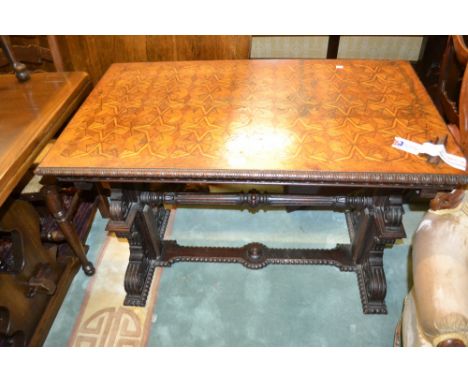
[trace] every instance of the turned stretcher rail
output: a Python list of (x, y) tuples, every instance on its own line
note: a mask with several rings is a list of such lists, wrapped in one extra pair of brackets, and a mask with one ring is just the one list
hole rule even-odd
[(264, 206), (291, 207), (315, 207), (345, 209), (372, 205), (373, 201), (372, 197), (364, 196), (326, 196), (304, 195), (276, 194), (261, 193), (254, 190), (247, 193), (209, 193), (187, 192), (142, 192), (139, 197), (141, 202), (151, 204), (182, 205), (200, 205), (223, 206), (247, 206), (251, 208), (258, 208)]

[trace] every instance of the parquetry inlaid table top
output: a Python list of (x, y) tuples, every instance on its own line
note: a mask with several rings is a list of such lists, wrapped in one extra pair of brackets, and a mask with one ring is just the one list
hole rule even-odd
[(0, 76), (0, 206), (22, 177), (44, 146), (76, 109), (90, 90), (90, 83), (88, 75), (82, 72), (74, 72), (72, 73), (34, 73), (29, 81), (22, 83), (18, 82), (15, 76), (6, 74)]
[[(397, 136), (421, 143), (447, 135), (445, 125), (409, 63), (400, 61), (338, 60), (236, 60), (219, 61), (138, 63), (112, 65), (69, 124), (39, 168), (38, 173), (66, 176), (91, 176), (101, 178), (131, 177), (156, 179), (297, 181), (326, 183), (455, 185), (468, 183), (467, 174), (443, 164), (431, 165), (424, 159), (390, 147)], [(448, 151), (454, 154), (462, 155), (449, 136)]]

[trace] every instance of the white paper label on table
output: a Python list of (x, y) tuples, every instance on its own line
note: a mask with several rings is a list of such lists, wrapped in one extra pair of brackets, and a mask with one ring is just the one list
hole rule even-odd
[(427, 154), (431, 156), (439, 156), (444, 162), (452, 167), (465, 171), (466, 169), (466, 159), (462, 157), (447, 153), (444, 144), (435, 144), (428, 142), (421, 144), (399, 137), (395, 137), (392, 147), (408, 152), (415, 155), (423, 154)]

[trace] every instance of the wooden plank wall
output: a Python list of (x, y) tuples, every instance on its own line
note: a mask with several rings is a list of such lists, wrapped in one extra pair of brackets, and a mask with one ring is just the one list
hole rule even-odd
[(94, 84), (98, 81), (112, 63), (121, 62), (192, 60), (225, 59), (248, 59), (250, 55), (251, 36), (190, 36), (176, 35), (154, 36), (130, 36), (57, 36), (64, 64), (65, 70), (85, 71), (89, 73)]

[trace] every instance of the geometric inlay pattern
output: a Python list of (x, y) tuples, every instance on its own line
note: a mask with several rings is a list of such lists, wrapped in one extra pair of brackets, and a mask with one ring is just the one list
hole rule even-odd
[[(66, 168), (81, 167), (108, 169), (114, 168), (224, 170), (344, 171), (447, 174), (463, 173), (442, 163), (436, 166), (426, 163), (425, 159), (391, 148), (394, 137), (398, 136), (421, 143), (447, 134), (446, 127), (409, 63), (400, 61), (341, 60), (235, 60), (226, 61), (135, 63), (112, 65), (67, 127), (41, 166)], [(450, 138), (448, 148), (453, 154), (461, 155)]]

